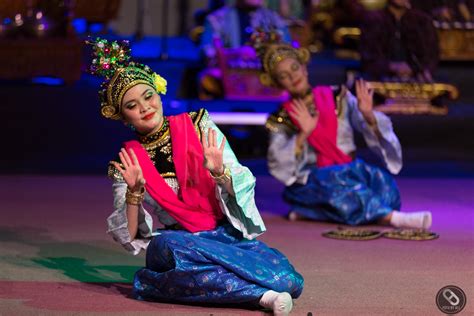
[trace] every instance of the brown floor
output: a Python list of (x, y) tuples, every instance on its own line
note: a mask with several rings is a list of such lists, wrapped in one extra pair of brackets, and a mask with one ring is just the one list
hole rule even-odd
[[(286, 254), (299, 272), (305, 277), (305, 290), (295, 304), (293, 315), (382, 315), (442, 315), (435, 303), (436, 292), (445, 285), (458, 285), (467, 294), (467, 304), (461, 315), (474, 315), (474, 214), (474, 179), (424, 179), (404, 178), (398, 179), (404, 203), (404, 210), (431, 209), (434, 219), (433, 230), (440, 234), (440, 238), (433, 241), (416, 242), (382, 239), (361, 242), (326, 239), (320, 235), (323, 231), (336, 228), (334, 224), (308, 222), (289, 223), (276, 214), (285, 212), (286, 208), (277, 194), (282, 188), (268, 177), (259, 177), (258, 181), (257, 200), (269, 230), (260, 239)], [(134, 301), (129, 297), (133, 272), (145, 263), (143, 255), (135, 257), (128, 255), (105, 234), (105, 219), (110, 212), (112, 199), (109, 180), (96, 176), (78, 177), (0, 176), (0, 315), (94, 315), (98, 314), (135, 315), (260, 315), (264, 312), (229, 308), (188, 306)]]

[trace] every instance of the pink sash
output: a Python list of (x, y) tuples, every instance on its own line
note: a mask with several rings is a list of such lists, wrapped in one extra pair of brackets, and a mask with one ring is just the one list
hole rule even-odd
[(193, 122), (186, 112), (180, 115), (168, 117), (170, 126), (171, 142), (173, 151), (172, 155), (176, 171), (176, 175), (180, 188), (177, 196), (165, 181), (153, 164), (147, 152), (139, 142), (134, 140), (125, 143), (126, 150), (133, 149), (141, 167), (146, 182), (145, 186), (151, 197), (183, 227), (190, 232), (195, 232), (214, 229), (217, 225), (218, 220), (222, 218), (223, 214), (221, 210), (216, 197), (214, 180), (210, 177), (210, 173), (204, 166), (204, 158), (202, 146), (197, 135)]
[[(326, 86), (319, 86), (313, 89), (315, 106), (320, 115), (316, 127), (308, 138), (308, 143), (314, 148), (317, 153), (317, 167), (323, 167), (338, 164), (342, 164), (351, 162), (352, 158), (341, 151), (337, 146), (337, 133), (338, 123), (335, 111), (336, 107), (333, 94), (331, 88)], [(292, 112), (293, 103), (290, 100), (283, 105), (287, 112)], [(293, 123), (299, 127), (298, 123), (290, 117)]]

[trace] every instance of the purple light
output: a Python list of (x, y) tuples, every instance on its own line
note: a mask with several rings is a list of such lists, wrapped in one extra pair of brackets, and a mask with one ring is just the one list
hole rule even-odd
[(300, 43), (297, 41), (292, 41), (292, 46), (295, 48), (300, 48)]

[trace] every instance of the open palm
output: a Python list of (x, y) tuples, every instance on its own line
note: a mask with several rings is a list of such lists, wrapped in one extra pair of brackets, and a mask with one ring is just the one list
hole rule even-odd
[(209, 127), (206, 141), (206, 137), (202, 137), (202, 143), (205, 161), (203, 165), (215, 175), (219, 175), (223, 173), (224, 168), (223, 163), (223, 155), (225, 144), (226, 139), (224, 136), (219, 146), (217, 146), (217, 132)]
[(289, 114), (298, 124), (301, 130), (304, 135), (309, 136), (315, 128), (317, 124), (319, 116), (317, 111), (315, 116), (312, 116), (304, 102), (300, 99), (295, 99), (292, 101), (293, 105), (292, 109)]
[(118, 162), (113, 162), (114, 165), (119, 171), (123, 177), (124, 181), (125, 181), (132, 192), (139, 192), (146, 182), (143, 176), (142, 170), (138, 162), (138, 160), (133, 150), (134, 149), (130, 149), (130, 155), (123, 147), (119, 153), (119, 157), (123, 166), (123, 169)]
[(364, 114), (367, 114), (372, 112), (373, 108), (373, 89), (370, 89), (368, 85), (363, 79), (360, 79), (356, 81), (356, 94), (358, 102), (358, 107), (360, 111)]

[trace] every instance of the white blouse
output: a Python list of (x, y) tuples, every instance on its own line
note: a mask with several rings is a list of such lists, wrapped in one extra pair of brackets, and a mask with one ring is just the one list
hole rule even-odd
[[(343, 152), (347, 154), (354, 152), (357, 149), (354, 141), (354, 130), (362, 133), (364, 139), (370, 150), (376, 154), (384, 163), (387, 169), (393, 174), (398, 174), (402, 167), (402, 152), (400, 143), (393, 130), (391, 120), (383, 113), (376, 111), (374, 113), (381, 136), (380, 139), (370, 127), (359, 110), (357, 98), (348, 91), (344, 91), (339, 103), (340, 112), (338, 116), (337, 147)], [(317, 159), (317, 155), (311, 146), (305, 141), (302, 152), (298, 157), (295, 154), (297, 133), (288, 130), (284, 128), (270, 129), (270, 142), (267, 155), (268, 165), (269, 170), (272, 175), (287, 186), (297, 183), (305, 185), (310, 172), (309, 167), (315, 164)]]

